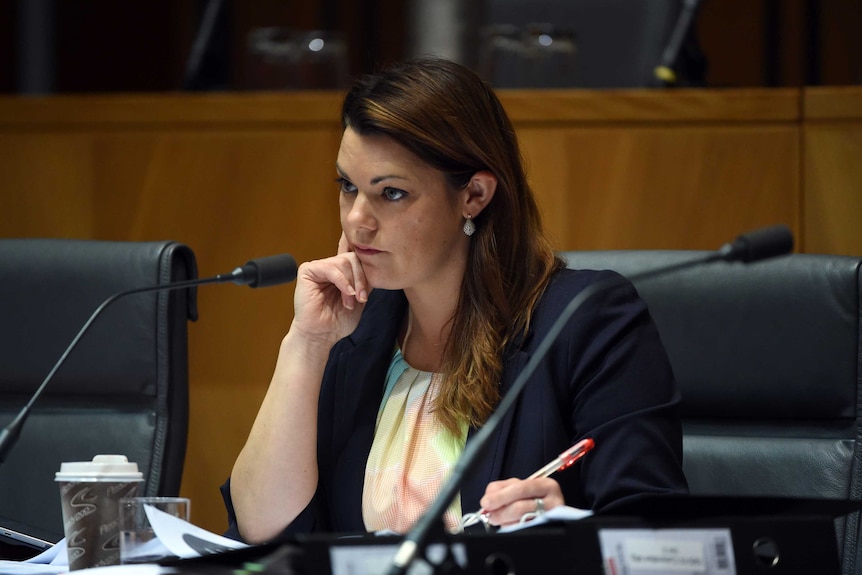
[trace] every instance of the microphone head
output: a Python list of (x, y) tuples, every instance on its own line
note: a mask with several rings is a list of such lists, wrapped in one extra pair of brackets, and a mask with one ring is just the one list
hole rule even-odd
[(793, 235), (788, 226), (781, 224), (756, 230), (740, 235), (731, 243), (724, 246), (721, 251), (723, 261), (741, 261), (747, 263), (770, 258), (789, 253), (793, 249), (794, 241)]
[(295, 280), (297, 272), (297, 265), (295, 260), (290, 254), (281, 254), (251, 260), (241, 267), (236, 269), (231, 275), (234, 282), (240, 284), (246, 284), (253, 288), (277, 285)]

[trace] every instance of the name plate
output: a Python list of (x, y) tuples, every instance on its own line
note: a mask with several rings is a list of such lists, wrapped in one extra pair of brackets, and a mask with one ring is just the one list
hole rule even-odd
[(598, 531), (602, 555), (608, 575), (655, 575), (659, 573), (670, 573), (682, 575), (736, 575), (734, 556), (730, 529), (720, 528), (698, 529), (635, 529), (603, 528)]

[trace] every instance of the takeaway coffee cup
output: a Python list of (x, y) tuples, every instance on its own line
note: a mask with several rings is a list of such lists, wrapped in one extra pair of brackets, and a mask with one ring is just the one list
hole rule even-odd
[(60, 488), (63, 519), (69, 565), (69, 569), (73, 570), (110, 565), (120, 564), (119, 535), (119, 503), (121, 499), (135, 496), (143, 477), (136, 464), (128, 461), (123, 455), (96, 455), (92, 461), (62, 463), (60, 470), (55, 476)]

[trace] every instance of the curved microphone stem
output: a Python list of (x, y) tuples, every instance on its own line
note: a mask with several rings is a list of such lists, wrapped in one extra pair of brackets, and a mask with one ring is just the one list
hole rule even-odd
[(466, 446), (450, 477), (429, 508), (405, 536), (394, 558), (388, 575), (402, 575), (427, 544), (433, 528), (438, 523), (456, 495), (464, 478), (486, 447), (502, 420), (514, 404), (534, 372), (572, 316), (586, 300), (598, 293), (635, 280), (643, 280), (693, 267), (718, 261), (740, 261), (749, 262), (767, 258), (789, 252), (794, 244), (792, 234), (786, 226), (774, 226), (739, 236), (733, 243), (724, 244), (721, 249), (690, 260), (628, 275), (627, 279), (619, 275), (589, 285), (569, 302), (543, 339), (494, 412)]

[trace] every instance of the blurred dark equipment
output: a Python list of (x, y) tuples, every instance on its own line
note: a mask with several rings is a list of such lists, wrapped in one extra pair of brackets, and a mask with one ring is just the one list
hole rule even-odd
[(18, 18), (18, 90), (20, 94), (35, 95), (51, 94), (55, 89), (55, 16), (54, 0), (17, 0)]
[(691, 35), (692, 28), (701, 0), (684, 0), (683, 5), (661, 57), (660, 61), (654, 70), (655, 79), (663, 85), (668, 86), (676, 85), (678, 81), (677, 69), (680, 56), (687, 40)]
[(226, 89), (229, 83), (227, 63), (229, 59), (228, 34), (228, 15), (223, 0), (205, 0), (200, 13), (200, 21), (186, 63), (185, 71), (182, 88), (186, 90), (201, 90)]
[(249, 32), (246, 53), (247, 85), (248, 89), (269, 90), (295, 90), (299, 89), (330, 90), (346, 88), (349, 80), (346, 42), (339, 32), (324, 30), (299, 31), (283, 27), (273, 26), (253, 29)]
[(477, 54), (480, 39), (475, 32), (481, 25), (483, 3), (487, 0), (407, 0), (406, 19), (407, 39), (404, 56), (408, 58), (430, 55), (440, 56), (472, 68), (477, 65)]
[(532, 0), (528, 2), (517, 0), (486, 0), (485, 26), (513, 25), (524, 29), (531, 23), (551, 23), (558, 29), (571, 30), (577, 50), (575, 71), (571, 76), (546, 80), (542, 87), (623, 88), (636, 88), (669, 84), (656, 79), (655, 70), (658, 65), (667, 64), (662, 57), (673, 37), (675, 28), (679, 30), (680, 40), (671, 67), (674, 73), (674, 86), (701, 86), (705, 82), (706, 62), (698, 44), (694, 22), (696, 6), (691, 6), (691, 0)]

